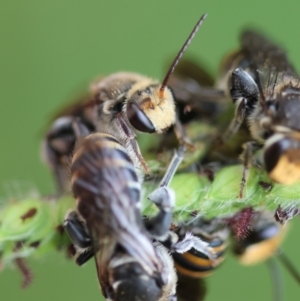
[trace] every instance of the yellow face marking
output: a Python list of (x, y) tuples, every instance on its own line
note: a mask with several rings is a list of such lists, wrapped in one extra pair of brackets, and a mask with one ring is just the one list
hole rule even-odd
[(288, 152), (281, 156), (275, 167), (273, 169), (269, 174), (270, 178), (276, 182), (279, 183), (287, 185), (295, 183), (296, 181), (300, 179), (300, 150), (299, 150), (297, 155), (299, 156), (298, 161), (290, 160), (292, 159)]
[(156, 108), (155, 107), (153, 103), (152, 102), (150, 97), (148, 97), (144, 99), (139, 105), (142, 109), (144, 111), (148, 110), (152, 110)]
[(151, 96), (151, 104), (147, 102), (141, 104), (141, 108), (145, 113), (152, 123), (155, 129), (158, 133), (162, 133), (166, 129), (173, 125), (176, 119), (176, 111), (175, 104), (173, 96), (167, 87), (164, 91), (164, 96), (161, 100), (159, 97), (159, 87), (156, 87), (157, 91), (153, 91), (153, 93)]
[(284, 237), (285, 236), (287, 227), (284, 227), (280, 233), (272, 238), (248, 247), (247, 248), (244, 254), (240, 255), (239, 258), (240, 263), (244, 265), (253, 265), (264, 261), (273, 256), (278, 249), (281, 244)]

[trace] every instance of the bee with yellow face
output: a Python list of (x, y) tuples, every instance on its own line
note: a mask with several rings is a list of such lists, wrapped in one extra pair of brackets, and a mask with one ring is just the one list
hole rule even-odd
[(246, 144), (243, 156), (245, 167), (240, 194), (243, 198), (243, 192), (254, 150), (263, 147), (263, 159), (265, 167), (271, 179), (282, 184), (292, 184), (300, 179), (300, 126), (298, 113), (300, 108), (300, 77), (290, 63), (284, 50), (264, 36), (257, 32), (251, 31), (244, 31), (240, 37), (241, 48), (227, 57), (222, 66), (222, 75), (216, 85), (230, 95), (234, 102), (236, 107), (235, 115), (227, 131), (223, 136), (224, 142), (236, 132), (245, 120), (254, 141)]
[(43, 143), (42, 151), (44, 159), (53, 171), (57, 182), (59, 191), (68, 191), (68, 165), (79, 133), (87, 134), (96, 131), (113, 135), (126, 149), (139, 173), (150, 172), (140, 150), (136, 138), (136, 132), (151, 133), (163, 133), (175, 124), (178, 139), (188, 145), (188, 141), (176, 116), (175, 100), (173, 94), (167, 84), (177, 64), (207, 15), (203, 15), (196, 24), (188, 38), (175, 58), (162, 82), (136, 73), (121, 72), (96, 80), (91, 84), (89, 96), (72, 107), (65, 109), (54, 123), (48, 132)]

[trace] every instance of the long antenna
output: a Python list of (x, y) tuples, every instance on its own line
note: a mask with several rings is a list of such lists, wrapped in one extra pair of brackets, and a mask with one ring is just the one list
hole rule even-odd
[(159, 97), (162, 98), (163, 98), (163, 96), (164, 90), (168, 82), (170, 77), (178, 63), (180, 59), (191, 42), (199, 28), (202, 24), (204, 20), (207, 16), (207, 14), (204, 14), (199, 20), (196, 24), (189, 36), (180, 50), (175, 58), (166, 75), (163, 81), (159, 91)]

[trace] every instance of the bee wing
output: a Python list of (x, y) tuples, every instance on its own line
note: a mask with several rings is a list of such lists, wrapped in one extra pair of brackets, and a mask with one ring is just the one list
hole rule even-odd
[(264, 36), (254, 31), (248, 30), (242, 33), (241, 40), (242, 51), (250, 65), (250, 69), (252, 70), (255, 81), (260, 83), (265, 99), (273, 98), (278, 83), (284, 82), (288, 83), (292, 78), (299, 78), (294, 68), (289, 61), (285, 50), (272, 42)]
[(177, 104), (180, 120), (185, 120), (186, 110), (193, 110), (197, 115), (201, 114), (204, 116), (213, 116), (222, 109), (220, 101), (224, 99), (224, 95), (223, 91), (214, 88), (214, 79), (206, 70), (203, 66), (198, 64), (193, 61), (185, 59), (181, 59), (178, 64), (172, 76), (169, 81), (169, 86), (173, 91)]
[(214, 83), (214, 79), (209, 73), (201, 62), (199, 64), (194, 61), (188, 59), (182, 58), (181, 59), (176, 67), (172, 76), (173, 77), (185, 78), (186, 79), (188, 78), (193, 80), (203, 87), (213, 87)]
[(114, 248), (118, 245), (122, 246), (125, 250), (141, 264), (149, 274), (159, 270), (159, 265), (153, 245), (145, 229), (139, 208), (140, 194), (140, 185), (134, 167), (125, 150), (121, 145), (112, 140), (105, 140), (101, 134), (94, 134), (83, 140), (82, 145), (75, 154), (72, 164), (72, 179), (73, 191), (78, 200), (78, 210), (85, 220), (89, 231), (93, 239), (94, 249), (97, 254), (97, 261), (99, 265), (106, 265), (112, 255)]
[(269, 70), (271, 68), (273, 72), (283, 72), (292, 76), (296, 76), (296, 72), (294, 68), (290, 63), (287, 56), (286, 51), (279, 46), (275, 44), (268, 39), (264, 36), (254, 31), (247, 30), (242, 33), (240, 40), (241, 40), (241, 47), (244, 52), (246, 57), (252, 65), (260, 70), (261, 68)]

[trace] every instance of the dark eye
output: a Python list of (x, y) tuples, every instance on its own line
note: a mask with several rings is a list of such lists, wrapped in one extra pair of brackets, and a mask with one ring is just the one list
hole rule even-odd
[(280, 140), (270, 145), (266, 150), (264, 156), (265, 163), (266, 169), (268, 173), (272, 172), (276, 167), (281, 157), (284, 153), (284, 149), (282, 149), (282, 141)]
[(150, 87), (149, 87), (145, 89), (145, 92), (148, 94), (152, 93), (151, 92), (151, 91)]
[(134, 128), (142, 132), (152, 133), (156, 130), (155, 129), (151, 121), (150, 120), (135, 102), (129, 102), (127, 105), (127, 116), (129, 121)]

